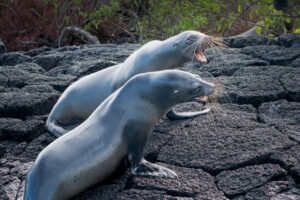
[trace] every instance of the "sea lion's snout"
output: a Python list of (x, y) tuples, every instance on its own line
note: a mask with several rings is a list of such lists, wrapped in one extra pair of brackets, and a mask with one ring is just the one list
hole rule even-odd
[(206, 63), (207, 62), (207, 58), (205, 56), (203, 51), (205, 51), (201, 48), (203, 47), (198, 47), (195, 52), (194, 54), (198, 61), (202, 63)]
[(206, 63), (207, 61), (207, 59), (204, 54), (205, 49), (206, 49), (211, 46), (211, 45), (213, 42), (213, 40), (211, 36), (206, 35), (198, 39), (197, 44), (198, 42), (197, 46), (198, 45), (194, 53), (194, 55), (197, 59), (198, 61), (202, 63)]
[(208, 96), (214, 93), (215, 88), (215, 84), (207, 82), (207, 95), (205, 96)]
[(206, 96), (207, 96), (213, 93), (215, 88), (215, 84), (213, 83), (208, 82), (204, 80), (200, 79), (199, 82), (200, 84), (203, 88), (205, 95)]
[(200, 78), (199, 82), (202, 88), (202, 94), (201, 94), (195, 98), (194, 99), (196, 102), (205, 103), (208, 101), (210, 94), (211, 96), (214, 92), (216, 87), (215, 84), (205, 81), (201, 79)]

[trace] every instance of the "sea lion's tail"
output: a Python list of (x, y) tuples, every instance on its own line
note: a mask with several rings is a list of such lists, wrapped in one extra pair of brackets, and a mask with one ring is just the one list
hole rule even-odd
[(49, 116), (46, 123), (46, 126), (50, 133), (51, 132), (54, 136), (59, 137), (65, 134), (70, 131), (69, 129), (65, 128), (54, 119), (50, 116)]

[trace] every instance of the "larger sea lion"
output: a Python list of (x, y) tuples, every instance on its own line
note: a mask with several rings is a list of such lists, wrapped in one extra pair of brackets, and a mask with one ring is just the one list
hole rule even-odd
[[(152, 41), (146, 44), (132, 54), (122, 63), (94, 73), (80, 79), (67, 88), (61, 96), (53, 108), (47, 120), (46, 125), (49, 131), (58, 137), (64, 134), (75, 127), (89, 117), (92, 112), (96, 109), (98, 105), (102, 102), (111, 94), (120, 87), (134, 75), (146, 72), (156, 71), (177, 68), (194, 59), (203, 62), (207, 61), (202, 51), (213, 42), (213, 38), (202, 33), (194, 31), (187, 31), (163, 41)], [(177, 113), (173, 110), (167, 115), (169, 118), (176, 119), (193, 117), (207, 113), (209, 109), (203, 111), (188, 113)]]
[(121, 163), (128, 163), (132, 173), (136, 175), (149, 175), (172, 178), (177, 177), (176, 173), (171, 170), (149, 162), (142, 158), (142, 153), (147, 140), (152, 132), (155, 125), (164, 114), (172, 107), (177, 104), (190, 101), (197, 100), (201, 97), (209, 95), (214, 91), (214, 84), (206, 82), (194, 75), (186, 72), (175, 70), (166, 70), (164, 71), (144, 73), (135, 76), (101, 103), (88, 119), (76, 128), (56, 140), (49, 145), (40, 153), (29, 172), (27, 178), (24, 200), (63, 200), (71, 198), (90, 187), (104, 180), (113, 174)]

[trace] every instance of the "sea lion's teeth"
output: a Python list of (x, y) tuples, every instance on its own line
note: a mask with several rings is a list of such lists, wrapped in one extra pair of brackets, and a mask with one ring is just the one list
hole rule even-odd
[(201, 97), (199, 98), (203, 101), (207, 101), (207, 96), (203, 96), (205, 97)]

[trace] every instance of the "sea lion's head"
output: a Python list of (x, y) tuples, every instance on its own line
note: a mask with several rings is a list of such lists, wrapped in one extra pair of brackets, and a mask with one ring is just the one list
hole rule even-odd
[(189, 60), (196, 60), (203, 63), (207, 61), (206, 57), (204, 55), (204, 50), (208, 47), (209, 47), (213, 44), (215, 40), (214, 37), (206, 35), (200, 32), (194, 31), (185, 31), (173, 37), (172, 38), (174, 44), (172, 46), (182, 52), (183, 56), (184, 56)]
[(163, 71), (144, 73), (133, 77), (132, 81), (135, 81), (134, 86), (139, 88), (140, 97), (150, 102), (161, 106), (168, 107), (173, 106), (180, 103), (193, 101), (202, 102), (208, 100), (207, 96), (213, 94), (215, 87), (214, 83), (210, 83), (203, 80), (197, 75), (182, 71), (178, 70), (161, 70)]
[(167, 79), (167, 84), (171, 93), (168, 91), (167, 95), (169, 95), (169, 99), (172, 101), (176, 102), (176, 104), (185, 102), (189, 102), (193, 101), (200, 102), (202, 103), (207, 101), (209, 95), (213, 94), (214, 93), (215, 85), (200, 78), (198, 75), (178, 70), (165, 71)]

